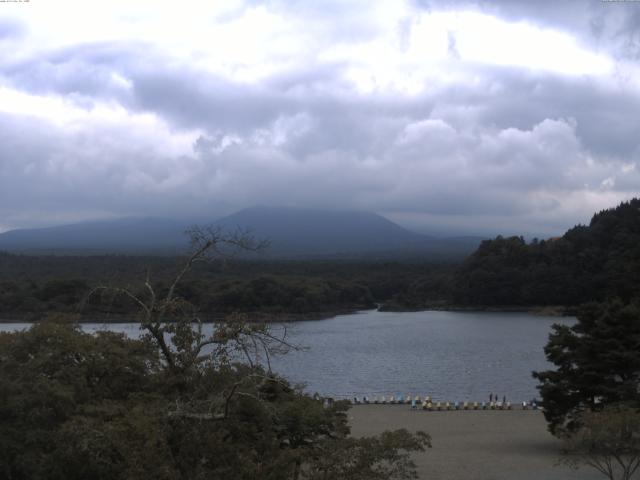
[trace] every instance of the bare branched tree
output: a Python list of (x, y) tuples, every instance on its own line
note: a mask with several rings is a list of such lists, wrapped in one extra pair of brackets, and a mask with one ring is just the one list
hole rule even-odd
[(143, 295), (127, 287), (100, 286), (94, 289), (90, 295), (100, 292), (125, 297), (138, 306), (141, 327), (145, 332), (145, 337), (157, 345), (168, 368), (173, 371), (186, 371), (197, 366), (206, 360), (227, 362), (241, 354), (251, 367), (265, 361), (267, 370), (271, 372), (271, 355), (284, 353), (297, 347), (287, 341), (287, 329), (283, 326), (277, 334), (267, 323), (251, 323), (246, 315), (236, 314), (230, 315), (215, 324), (211, 334), (203, 333), (203, 323), (196, 307), (178, 295), (177, 290), (181, 282), (197, 263), (215, 260), (225, 261), (241, 252), (258, 252), (269, 244), (263, 241), (257, 241), (246, 231), (227, 233), (218, 227), (194, 227), (187, 231), (191, 241), (190, 253), (165, 291), (159, 292), (153, 285), (148, 272), (143, 285)]

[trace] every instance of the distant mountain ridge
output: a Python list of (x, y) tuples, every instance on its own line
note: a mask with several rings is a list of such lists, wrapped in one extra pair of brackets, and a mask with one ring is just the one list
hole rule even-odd
[(238, 229), (249, 230), (255, 238), (269, 240), (270, 246), (264, 255), (274, 257), (292, 257), (343, 256), (352, 257), (376, 255), (384, 256), (419, 255), (458, 257), (471, 253), (482, 239), (478, 237), (435, 238), (409, 231), (380, 215), (370, 212), (303, 209), (284, 207), (250, 207), (213, 222), (200, 219), (132, 218), (84, 222), (48, 228), (14, 230), (0, 234), (0, 250), (25, 253), (81, 254), (100, 253), (172, 254), (184, 251), (189, 243), (184, 231), (194, 224), (213, 224), (230, 231)]
[(379, 215), (370, 212), (314, 210), (278, 207), (252, 207), (238, 212), (216, 222), (228, 229), (241, 228), (249, 228), (257, 237), (270, 239), (271, 251), (277, 254), (321, 254), (366, 251), (382, 251), (391, 249), (404, 248), (423, 241), (426, 237), (407, 230)]
[(102, 253), (143, 252), (147, 250), (176, 252), (185, 247), (186, 239), (184, 232), (189, 224), (179, 220), (160, 218), (144, 218), (131, 217), (118, 219), (86, 221), (78, 223), (42, 228), (13, 230), (0, 234), (0, 249), (14, 252), (29, 253), (64, 253), (96, 251)]

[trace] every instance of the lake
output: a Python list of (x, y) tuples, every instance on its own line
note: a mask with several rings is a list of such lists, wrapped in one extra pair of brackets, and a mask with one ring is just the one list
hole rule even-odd
[[(272, 362), (273, 368), (295, 383), (306, 382), (306, 391), (339, 397), (386, 395), (430, 395), (436, 400), (487, 401), (490, 392), (513, 402), (520, 402), (537, 396), (536, 383), (530, 371), (550, 368), (543, 351), (552, 323), (572, 324), (576, 319), (541, 316), (524, 313), (466, 312), (427, 311), (394, 313), (390, 312), (365, 311), (324, 320), (306, 321), (287, 324), (288, 338), (296, 344), (308, 348), (275, 358)], [(85, 330), (111, 329), (136, 337), (139, 331), (137, 324), (82, 324)], [(24, 324), (0, 324), (0, 330), (12, 330), (29, 327)]]

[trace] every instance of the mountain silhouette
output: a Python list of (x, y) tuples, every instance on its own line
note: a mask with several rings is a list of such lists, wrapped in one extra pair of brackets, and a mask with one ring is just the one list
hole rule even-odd
[(229, 232), (239, 230), (248, 231), (257, 239), (268, 240), (270, 245), (261, 255), (268, 257), (332, 257), (339, 256), (356, 257), (376, 255), (389, 256), (425, 255), (450, 257), (467, 255), (474, 250), (482, 239), (477, 237), (435, 238), (410, 231), (375, 213), (360, 211), (346, 211), (276, 207), (250, 207), (212, 222), (201, 219), (127, 218), (112, 220), (98, 220), (45, 228), (13, 230), (0, 234), (0, 250), (25, 253), (80, 254), (103, 253), (169, 254), (186, 251), (189, 237), (184, 233), (193, 224), (211, 224)]

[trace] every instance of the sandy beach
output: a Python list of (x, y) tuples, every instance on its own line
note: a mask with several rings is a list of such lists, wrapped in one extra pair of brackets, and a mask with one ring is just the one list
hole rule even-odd
[(560, 442), (548, 433), (542, 413), (534, 410), (490, 411), (445, 411), (433, 412), (418, 410), (411, 410), (409, 406), (399, 405), (356, 405), (349, 410), (349, 420), (354, 436), (367, 436), (386, 430), (405, 428), (411, 431), (423, 430), (431, 435), (433, 448), (415, 457), (420, 479), (439, 480), (459, 480), (463, 479), (484, 480), (594, 480), (603, 478), (599, 473), (585, 466), (577, 471), (558, 463), (561, 457)]

